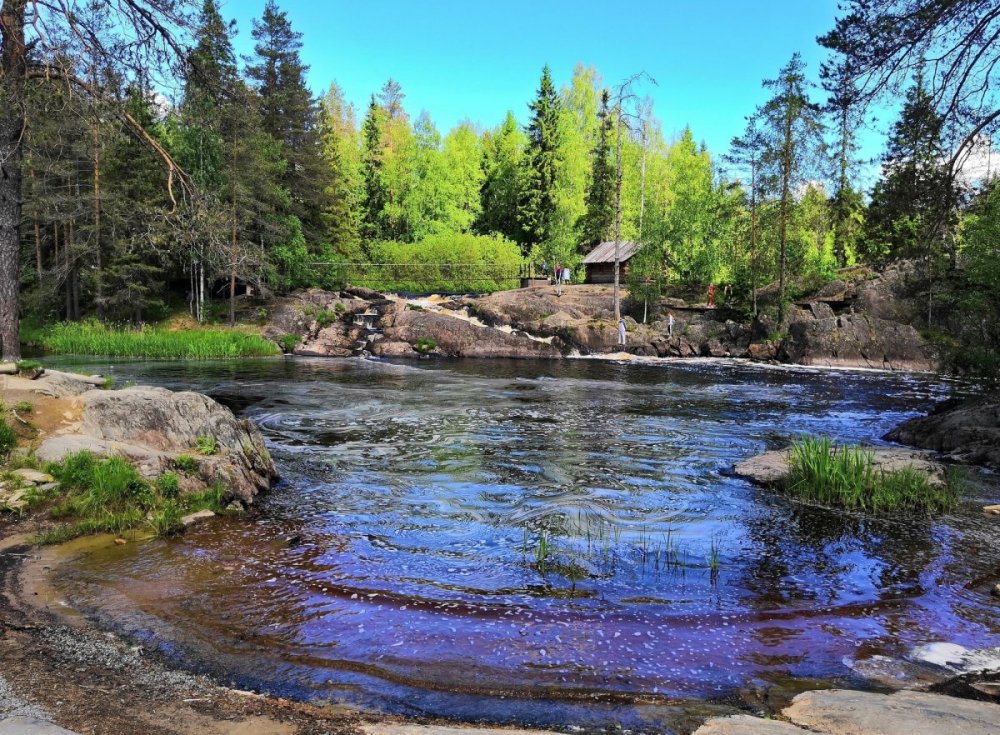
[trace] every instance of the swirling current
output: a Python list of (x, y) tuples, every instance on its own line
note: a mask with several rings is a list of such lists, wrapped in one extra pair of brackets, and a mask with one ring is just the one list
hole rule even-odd
[(874, 655), (901, 655), (917, 644), (943, 640), (977, 647), (1000, 644), (1000, 622), (980, 580), (996, 572), (1000, 555), (979, 507), (999, 494), (994, 477), (972, 473), (960, 508), (939, 519), (897, 515), (882, 520), (805, 505), (732, 476), (733, 463), (806, 433), (848, 442), (874, 441), (902, 420), (926, 410), (955, 389), (938, 379), (898, 374), (780, 369), (713, 361), (624, 364), (584, 360), (555, 362), (471, 361), (396, 363), (359, 360), (288, 359), (211, 363), (127, 363), (110, 368), (119, 379), (205, 391), (260, 425), (283, 478), (254, 515), (203, 525), (178, 538), (96, 549), (67, 567), (57, 584), (73, 605), (187, 665), (258, 690), (391, 712), (553, 727), (625, 727), (667, 732), (677, 703), (733, 701), (749, 689), (853, 679), (851, 662)]

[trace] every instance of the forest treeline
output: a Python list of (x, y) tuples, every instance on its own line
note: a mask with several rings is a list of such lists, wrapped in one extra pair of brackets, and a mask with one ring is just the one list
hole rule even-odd
[[(926, 329), (963, 322), (982, 344), (1000, 343), (995, 285), (1000, 277), (1000, 194), (991, 177), (962, 175), (962, 162), (995, 133), (997, 116), (947, 92), (961, 86), (960, 69), (984, 69), (997, 52), (976, 42), (997, 18), (996, 3), (948, 5), (941, 0), (897, 0), (880, 9), (858, 2), (820, 42), (831, 51), (816, 87), (798, 54), (763, 84), (769, 99), (756, 110), (733, 110), (747, 125), (726, 151), (709, 151), (689, 127), (671, 134), (653, 112), (651, 79), (609, 84), (596, 69), (579, 64), (560, 88), (545, 66), (523, 126), (512, 111), (490, 129), (468, 121), (441, 132), (428, 112), (408, 109), (405, 90), (391, 78), (356, 110), (335, 82), (317, 99), (307, 86), (301, 35), (273, 0), (252, 25), (253, 53), (241, 60), (233, 48), (234, 25), (223, 18), (216, 0), (206, 0), (188, 16), (190, 43), (171, 82), (114, 63), (114, 53), (94, 56), (73, 33), (117, 22), (97, 3), (69, 22), (63, 43), (27, 53), (37, 68), (64, 72), (25, 74), (20, 246), (22, 311), (43, 319), (139, 321), (157, 318), (184, 299), (200, 321), (208, 303), (229, 298), (248, 286), (260, 295), (367, 278), (365, 285), (420, 289), (419, 274), (441, 264), (427, 288), (482, 290), (507, 287), (517, 272), (559, 262), (582, 277), (579, 261), (595, 244), (614, 238), (642, 243), (630, 274), (632, 297), (653, 301), (671, 284), (731, 283), (748, 313), (757, 313), (759, 288), (777, 283), (777, 321), (798, 289), (832, 278), (839, 267), (917, 258), (928, 303)], [(857, 140), (873, 100), (892, 86), (904, 103), (890, 128), (874, 189), (862, 190)], [(967, 42), (954, 75), (942, 86), (938, 66), (925, 70), (924, 55), (940, 29)], [(186, 2), (119, 0), (117, 5), (178, 14)], [(993, 66), (973, 77), (989, 92)], [(908, 12), (941, 6), (946, 16)], [(921, 37), (914, 17), (934, 32)], [(900, 48), (912, 54), (893, 66)], [(892, 29), (904, 43), (887, 44)]]

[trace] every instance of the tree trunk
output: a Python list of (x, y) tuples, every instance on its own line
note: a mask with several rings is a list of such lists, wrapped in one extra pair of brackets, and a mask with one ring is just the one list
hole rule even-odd
[(237, 254), (238, 230), (238, 219), (236, 171), (237, 161), (237, 147), (234, 142), (233, 146), (231, 179), (232, 215), (230, 275), (229, 294), (229, 327), (235, 326), (235, 295), (238, 259)]
[(20, 254), (20, 225), (22, 213), (22, 150), (21, 141), (24, 130), (24, 83), (26, 75), (26, 51), (24, 37), (25, 11), (27, 0), (3, 0), (0, 10), (0, 37), (2, 44), (0, 51), (0, 361), (15, 362), (20, 359), (19, 308)]
[(750, 264), (752, 307), (752, 312), (755, 319), (758, 315), (758, 310), (757, 237), (758, 196), (757, 189), (757, 164), (755, 160), (751, 164), (751, 227)]
[(779, 291), (778, 321), (780, 330), (785, 314), (785, 286), (787, 262), (787, 230), (789, 211), (790, 190), (793, 159), (793, 134), (792, 129), (793, 121), (790, 111), (786, 116), (782, 157), (782, 181), (779, 226), (780, 248)]
[(622, 184), (623, 180), (622, 163), (622, 111), (619, 106), (618, 111), (616, 153), (616, 192), (615, 215), (615, 244), (614, 267), (614, 320), (616, 329), (621, 318), (620, 297), (620, 255), (622, 220)]
[(95, 276), (95, 299), (98, 318), (103, 322), (105, 318), (105, 302), (103, 288), (103, 281), (102, 232), (101, 170), (100, 139), (100, 122), (98, 117), (94, 122), (93, 135), (93, 162), (94, 168), (93, 177), (95, 252), (96, 271)]
[(42, 257), (42, 245), (40, 224), (38, 218), (37, 213), (33, 213), (33, 222), (35, 245), (36, 266), (37, 284), (41, 284), (43, 272)]

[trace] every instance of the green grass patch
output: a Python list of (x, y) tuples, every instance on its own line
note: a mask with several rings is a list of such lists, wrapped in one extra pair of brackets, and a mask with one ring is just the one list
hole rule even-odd
[(420, 354), (425, 355), (431, 352), (437, 348), (437, 342), (431, 338), (422, 337), (416, 340), (414, 344), (414, 349)]
[(218, 451), (218, 443), (216, 437), (212, 434), (201, 434), (196, 437), (196, 448), (199, 454), (206, 456), (215, 455)]
[(16, 363), (16, 366), (19, 372), (28, 372), (36, 370), (42, 367), (42, 363), (35, 360), (22, 360)]
[(180, 471), (186, 474), (193, 474), (197, 472), (199, 468), (199, 463), (197, 459), (189, 455), (178, 455), (174, 460), (175, 467)]
[(292, 353), (297, 345), (302, 341), (302, 336), (295, 334), (285, 334), (280, 337), (278, 341), (281, 349), (285, 353)]
[(45, 469), (59, 481), (58, 496), (43, 498), (54, 501), (49, 515), (65, 522), (57, 528), (40, 535), (37, 540), (41, 543), (60, 543), (80, 536), (98, 533), (113, 533), (119, 535), (134, 529), (147, 529), (160, 536), (170, 535), (182, 529), (181, 519), (185, 514), (205, 509), (221, 512), (225, 490), (218, 484), (198, 493), (180, 494), (180, 478), (173, 472), (165, 473), (152, 482), (143, 477), (131, 463), (122, 457), (99, 458), (85, 451), (68, 456), (62, 463), (49, 463)]
[(9, 425), (4, 417), (0, 416), (0, 460), (5, 460), (16, 446), (17, 438), (16, 434), (11, 426)]
[(275, 344), (257, 334), (234, 330), (216, 329), (189, 329), (173, 330), (148, 326), (138, 329), (121, 326), (112, 326), (93, 321), (79, 322), (63, 322), (39, 329), (28, 326), (24, 331), (23, 339), (53, 353), (142, 358), (183, 359), (233, 359), (243, 357), (276, 355), (281, 351)]
[(943, 486), (931, 482), (927, 475), (909, 467), (884, 473), (874, 465), (874, 453), (861, 447), (835, 445), (827, 438), (804, 437), (793, 444), (790, 457), (791, 470), (785, 489), (801, 499), (822, 504), (879, 514), (892, 511), (941, 512), (953, 507), (957, 496), (956, 488), (948, 482)]

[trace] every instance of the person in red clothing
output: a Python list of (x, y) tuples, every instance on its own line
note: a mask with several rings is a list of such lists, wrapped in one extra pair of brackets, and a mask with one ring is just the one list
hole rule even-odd
[(715, 288), (714, 284), (709, 284), (708, 289), (707, 299), (707, 303), (708, 307), (713, 308), (715, 307)]

